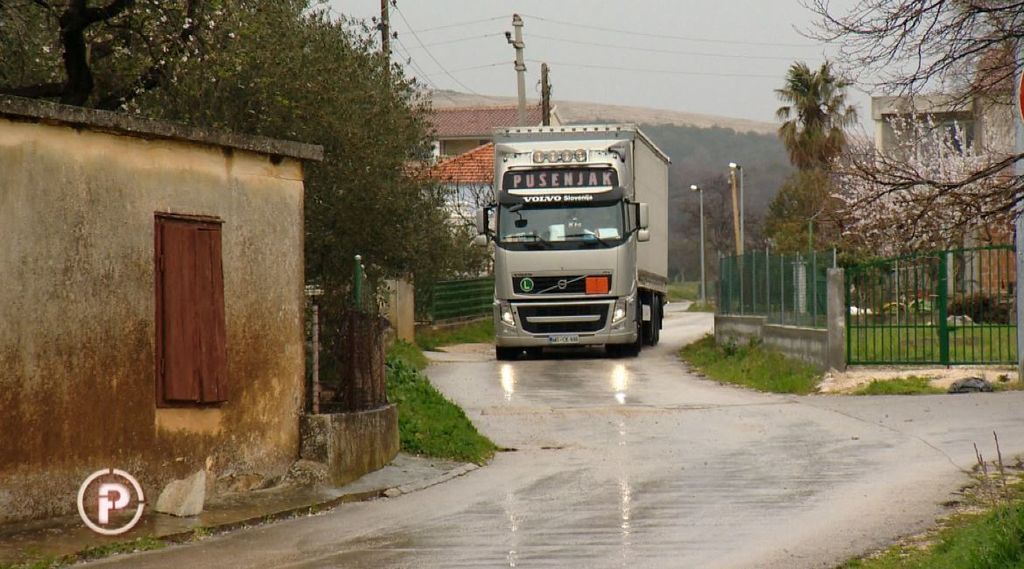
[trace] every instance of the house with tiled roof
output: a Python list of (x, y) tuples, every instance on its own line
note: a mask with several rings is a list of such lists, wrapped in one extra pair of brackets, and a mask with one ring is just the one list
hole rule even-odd
[[(518, 108), (514, 104), (505, 106), (436, 108), (432, 111), (430, 119), (435, 142), (435, 156), (441, 158), (460, 155), (490, 142), (493, 128), (514, 126), (518, 125)], [(527, 125), (532, 126), (541, 126), (543, 118), (540, 106), (527, 107)], [(556, 111), (551, 109), (551, 125), (557, 126), (561, 124)]]
[(491, 202), (494, 173), (494, 143), (488, 142), (454, 157), (444, 158), (429, 171), (429, 176), (444, 184), (452, 219), (454, 223), (471, 225), (479, 208)]
[(456, 156), (444, 159), (431, 170), (432, 177), (446, 183), (463, 184), (480, 184), (490, 186), (494, 176), (494, 143), (488, 142), (469, 151)]

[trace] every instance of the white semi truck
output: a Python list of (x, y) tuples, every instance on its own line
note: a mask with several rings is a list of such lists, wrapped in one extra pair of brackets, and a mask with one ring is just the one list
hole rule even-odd
[(543, 127), (516, 127), (495, 129), (495, 174), (493, 204), (477, 215), (478, 244), (494, 243), (496, 357), (500, 360), (538, 354), (545, 346), (604, 345), (611, 356), (638, 356), (642, 346), (658, 344), (667, 289), (667, 196), (669, 159), (635, 124)]

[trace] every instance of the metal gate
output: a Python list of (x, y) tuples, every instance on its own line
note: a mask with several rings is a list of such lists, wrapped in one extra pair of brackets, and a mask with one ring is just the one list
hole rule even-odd
[(1014, 294), (1016, 282), (1014, 250), (1007, 245), (924, 253), (859, 264), (846, 268), (846, 351), (848, 364), (938, 364), (945, 365), (1015, 363), (1017, 359), (1017, 336)]

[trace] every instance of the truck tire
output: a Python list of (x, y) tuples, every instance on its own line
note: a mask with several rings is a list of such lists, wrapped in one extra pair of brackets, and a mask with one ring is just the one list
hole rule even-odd
[(641, 351), (643, 343), (643, 328), (642, 313), (638, 313), (637, 318), (637, 336), (636, 341), (631, 344), (620, 345), (620, 357), (637, 357)]
[(520, 348), (516, 348), (496, 346), (495, 349), (495, 356), (498, 361), (507, 361), (517, 359), (522, 350)]
[(660, 297), (656, 294), (652, 294), (646, 299), (644, 304), (649, 307), (650, 316), (650, 320), (642, 322), (642, 326), (643, 344), (649, 346), (656, 346), (660, 337)]
[(662, 327), (663, 313), (663, 307), (660, 295), (653, 295), (652, 298), (651, 311), (652, 315), (651, 326), (651, 337), (649, 345), (652, 346), (656, 346), (660, 341), (660, 331)]

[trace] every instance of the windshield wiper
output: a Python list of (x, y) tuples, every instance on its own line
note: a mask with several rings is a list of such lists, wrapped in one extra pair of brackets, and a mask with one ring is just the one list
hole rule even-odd
[(530, 233), (525, 236), (533, 237), (535, 241), (532, 243), (527, 244), (537, 244), (538, 242), (542, 244), (547, 248), (551, 248), (551, 242), (536, 233)]
[(571, 238), (578, 238), (585, 243), (592, 243), (596, 242), (606, 247), (610, 247), (610, 245), (607, 241), (600, 237), (595, 233), (581, 233), (579, 234), (573, 234), (564, 236), (568, 239)]
[[(505, 236), (504, 241), (506, 243), (522, 243), (527, 246), (534, 245), (542, 245), (548, 248), (551, 248), (551, 242), (538, 234), (533, 232), (529, 233), (516, 233)], [(532, 241), (527, 241), (527, 239), (532, 239)]]

